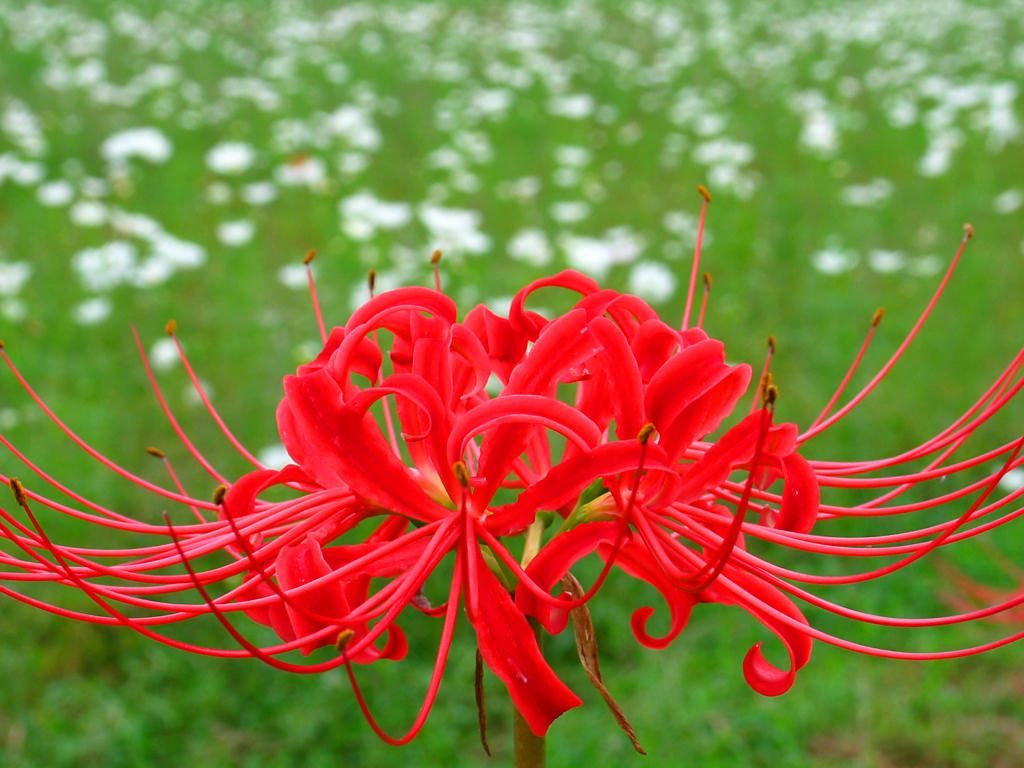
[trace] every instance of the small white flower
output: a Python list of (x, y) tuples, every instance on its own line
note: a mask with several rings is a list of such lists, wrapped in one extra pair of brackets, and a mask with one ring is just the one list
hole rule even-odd
[(643, 261), (634, 265), (629, 274), (629, 291), (634, 294), (650, 302), (662, 302), (667, 300), (675, 294), (678, 282), (674, 273), (665, 265), (659, 262), (649, 261)]
[(237, 247), (249, 243), (252, 239), (256, 228), (251, 220), (233, 220), (220, 223), (217, 228), (217, 237), (220, 242), (226, 246)]
[(111, 311), (111, 305), (109, 300), (103, 297), (95, 297), (84, 301), (75, 306), (72, 310), (72, 315), (75, 321), (82, 325), (94, 325), (99, 323), (108, 317)]
[(238, 141), (220, 142), (209, 150), (205, 159), (208, 168), (215, 173), (226, 175), (237, 175), (245, 172), (254, 164), (256, 156), (255, 151), (250, 144)]
[(171, 142), (160, 130), (150, 127), (130, 129), (113, 134), (105, 140), (101, 147), (101, 153), (108, 162), (116, 164), (121, 164), (133, 158), (138, 158), (153, 163), (162, 163), (168, 161), (173, 149)]
[(90, 200), (83, 200), (76, 203), (71, 207), (70, 212), (71, 221), (77, 226), (82, 227), (94, 227), (99, 226), (107, 221), (108, 213), (106, 206), (102, 203)]
[(27, 262), (4, 262), (0, 261), (0, 296), (13, 296), (19, 293), (23, 286), (32, 274), (32, 266)]
[(857, 254), (851, 251), (846, 251), (835, 248), (826, 248), (813, 254), (811, 260), (813, 268), (820, 273), (828, 275), (837, 275), (851, 270), (857, 265), (859, 258)]
[(281, 469), (294, 462), (292, 458), (283, 444), (279, 443), (266, 446), (258, 451), (256, 458), (261, 463), (270, 469)]
[(307, 267), (303, 264), (292, 263), (284, 266), (279, 269), (277, 275), (278, 281), (287, 288), (298, 290), (307, 287), (308, 283), (307, 272)]
[(246, 185), (241, 192), (241, 197), (243, 201), (252, 206), (262, 206), (268, 204), (277, 198), (277, 188), (272, 182), (266, 181), (261, 182), (256, 182)]
[(164, 337), (154, 343), (150, 348), (148, 354), (149, 361), (153, 369), (159, 371), (165, 371), (173, 367), (179, 363), (180, 359), (176, 345), (173, 339), (168, 337)]
[(868, 256), (868, 262), (871, 269), (879, 273), (888, 274), (898, 272), (906, 267), (907, 259), (905, 254), (899, 251), (877, 249), (871, 251)]
[(74, 197), (74, 188), (70, 183), (64, 180), (56, 180), (40, 185), (36, 191), (37, 198), (42, 205), (50, 207), (62, 207), (68, 205)]
[(538, 267), (548, 266), (553, 257), (552, 248), (546, 236), (542, 230), (534, 228), (527, 228), (519, 231), (510, 239), (507, 245), (507, 252), (510, 258)]

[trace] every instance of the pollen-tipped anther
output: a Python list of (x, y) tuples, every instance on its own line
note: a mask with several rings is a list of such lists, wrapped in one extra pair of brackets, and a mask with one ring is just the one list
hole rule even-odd
[(471, 480), (471, 475), (465, 463), (461, 461), (458, 461), (453, 464), (452, 469), (456, 478), (463, 487), (468, 488)]
[(967, 240), (974, 238), (974, 227), (970, 223), (966, 223), (963, 225), (964, 231), (964, 235)]
[(777, 399), (779, 390), (775, 384), (770, 383), (765, 386), (763, 399), (765, 406), (774, 406)]
[(27, 503), (27, 499), (24, 487), (19, 479), (11, 477), (8, 482), (16, 502), (20, 507), (25, 507)]
[(344, 651), (347, 646), (355, 635), (355, 631), (349, 628), (347, 628), (340, 631), (337, 636), (334, 643), (339, 651)]
[(441, 260), (443, 255), (441, 249), (437, 249), (432, 252), (430, 259), (430, 263), (435, 266), (439, 264)]
[(219, 484), (215, 489), (212, 497), (213, 501), (216, 505), (221, 505), (223, 502), (228, 490), (227, 486), (223, 484)]
[(315, 259), (317, 255), (317, 251), (314, 249), (310, 249), (305, 255), (303, 260), (303, 264), (308, 265)]
[(145, 449), (147, 454), (153, 457), (158, 459), (162, 459), (166, 458), (165, 452), (153, 446), (150, 446)]
[(653, 423), (647, 422), (640, 430), (637, 436), (638, 441), (645, 446), (656, 433), (656, 429)]
[(875, 312), (872, 319), (871, 323), (872, 327), (878, 327), (884, 317), (885, 313), (885, 309), (883, 307), (879, 307)]
[(173, 336), (176, 334), (177, 326), (176, 320), (172, 319), (165, 324), (165, 333), (169, 336)]
[(697, 190), (705, 202), (709, 203), (712, 201), (712, 197), (709, 191), (705, 185), (702, 184), (697, 186)]
[(774, 355), (776, 348), (776, 339), (773, 335), (769, 335), (767, 341), (768, 348), (770, 354)]
[(376, 285), (377, 273), (375, 269), (370, 269), (367, 274), (367, 283), (370, 294), (373, 295)]

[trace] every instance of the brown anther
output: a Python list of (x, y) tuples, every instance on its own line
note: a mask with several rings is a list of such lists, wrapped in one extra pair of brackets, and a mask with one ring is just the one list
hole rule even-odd
[(966, 239), (972, 239), (974, 235), (974, 227), (969, 223), (965, 223), (963, 226), (965, 234)]
[(222, 505), (228, 489), (227, 485), (221, 484), (215, 488), (213, 495), (213, 502), (217, 505)]
[(316, 258), (317, 254), (316, 249), (310, 249), (305, 255), (303, 261), (303, 265), (308, 265)]
[(705, 290), (710, 291), (712, 287), (712, 275), (708, 272), (704, 272), (702, 276)]
[(871, 323), (872, 327), (877, 327), (881, 322), (884, 317), (885, 313), (884, 307), (879, 307), (875, 312), (872, 319)]
[(165, 333), (170, 336), (174, 336), (176, 332), (177, 326), (176, 320), (172, 319), (166, 323), (165, 328)]
[(777, 386), (773, 384), (770, 384), (765, 387), (764, 398), (764, 404), (767, 406), (774, 406), (777, 399), (779, 390)]
[(0, 349), (4, 349), (5, 347), (4, 341), (0, 340)]
[(773, 334), (768, 336), (767, 342), (770, 353), (774, 355), (776, 350), (776, 339)]
[(453, 464), (452, 469), (457, 479), (462, 486), (468, 488), (471, 480), (471, 475), (465, 463), (461, 461), (458, 461)]
[(702, 184), (697, 186), (697, 191), (705, 201), (705, 202), (709, 203), (712, 201), (712, 197), (707, 187)]
[(367, 282), (369, 290), (372, 294), (374, 292), (376, 283), (377, 273), (375, 269), (370, 269), (367, 274)]
[(166, 454), (161, 450), (155, 447), (150, 446), (145, 449), (147, 453), (151, 456), (158, 459), (162, 459), (166, 458)]
[(637, 436), (638, 441), (643, 445), (645, 445), (649, 442), (651, 438), (656, 432), (656, 428), (653, 423), (647, 422), (640, 430)]
[(347, 646), (356, 633), (355, 631), (349, 628), (347, 628), (340, 631), (336, 637), (335, 644), (339, 651), (344, 651)]
[(441, 260), (443, 255), (441, 250), (437, 249), (438, 250), (434, 250), (430, 258), (430, 263), (435, 266), (439, 264)]
[(23, 507), (27, 506), (27, 500), (24, 487), (20, 480), (13, 477), (9, 479), (9, 485), (17, 504)]

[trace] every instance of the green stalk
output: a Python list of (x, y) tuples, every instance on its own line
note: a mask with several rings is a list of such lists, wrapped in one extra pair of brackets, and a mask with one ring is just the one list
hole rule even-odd
[(546, 764), (545, 737), (539, 737), (534, 734), (520, 713), (514, 709), (514, 768), (543, 768)]

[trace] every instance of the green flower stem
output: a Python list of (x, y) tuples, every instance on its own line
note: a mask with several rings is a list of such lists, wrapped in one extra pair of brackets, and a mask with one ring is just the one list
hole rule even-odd
[(527, 723), (518, 710), (514, 710), (514, 768), (543, 768), (546, 764), (545, 737), (539, 737), (534, 734)]

